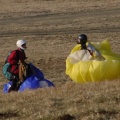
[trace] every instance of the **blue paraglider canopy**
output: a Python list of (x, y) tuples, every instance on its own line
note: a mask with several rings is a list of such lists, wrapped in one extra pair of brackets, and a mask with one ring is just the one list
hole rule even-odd
[[(50, 81), (44, 78), (44, 74), (37, 68), (31, 63), (28, 65), (30, 65), (31, 73), (25, 80), (21, 85), (18, 91), (18, 92), (22, 92), (27, 89), (34, 89), (41, 88), (50, 87), (54, 87), (55, 85)], [(8, 91), (11, 86), (12, 82), (11, 81), (6, 84), (4, 84), (3, 92), (6, 93), (8, 93)]]
[(26, 89), (34, 89), (48, 87), (52, 87), (55, 85), (53, 83), (48, 80), (44, 79), (43, 80), (39, 80), (36, 76), (33, 75), (33, 76), (28, 77), (22, 85), (20, 86), (19, 91), (20, 92), (24, 91)]

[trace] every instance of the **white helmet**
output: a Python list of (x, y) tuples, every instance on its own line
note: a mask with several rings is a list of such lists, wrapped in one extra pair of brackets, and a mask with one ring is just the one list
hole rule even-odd
[(24, 44), (26, 44), (26, 41), (24, 40), (18, 40), (16, 43), (17, 46), (23, 50), (24, 50), (26, 49), (21, 46)]

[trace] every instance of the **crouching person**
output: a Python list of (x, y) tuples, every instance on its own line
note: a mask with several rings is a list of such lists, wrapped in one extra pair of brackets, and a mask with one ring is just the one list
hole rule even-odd
[(7, 61), (11, 64), (11, 68), (10, 70), (13, 75), (13, 76), (10, 81), (12, 81), (12, 84), (8, 91), (9, 92), (14, 91), (18, 91), (20, 86), (25, 79), (26, 75), (25, 72), (26, 74), (27, 62), (26, 64), (25, 59), (27, 59), (25, 52), (26, 47), (27, 49), (26, 45), (26, 41), (24, 40), (18, 40), (16, 44), (18, 48), (17, 50), (13, 50), (9, 57), (8, 56)]

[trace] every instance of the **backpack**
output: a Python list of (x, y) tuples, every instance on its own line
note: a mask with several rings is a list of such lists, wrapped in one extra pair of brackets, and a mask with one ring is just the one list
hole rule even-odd
[[(5, 63), (2, 69), (3, 75), (9, 80), (11, 80), (13, 76), (13, 73), (9, 70), (11, 70), (11, 66), (12, 66), (8, 61), (8, 57), (10, 56), (13, 51), (11, 51), (7, 57), (5, 61)], [(19, 57), (18, 50), (14, 50), (16, 51), (16, 54), (17, 58), (15, 59), (19, 60)], [(15, 68), (13, 72), (16, 70)], [(17, 67), (16, 66), (16, 68), (17, 68)]]

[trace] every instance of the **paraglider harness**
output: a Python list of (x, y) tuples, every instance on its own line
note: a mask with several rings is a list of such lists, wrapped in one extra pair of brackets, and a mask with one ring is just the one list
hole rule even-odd
[(93, 56), (93, 52), (87, 48), (86, 44), (81, 44), (81, 49), (85, 49), (89, 51), (87, 52), (89, 52), (91, 56)]
[[(14, 70), (12, 72), (11, 69), (12, 65), (8, 62), (8, 58), (11, 54), (13, 51), (11, 51), (7, 57), (5, 61), (5, 63), (2, 69), (3, 74), (10, 82), (11, 80), (11, 79), (16, 77), (14, 74), (13, 74), (16, 69), (18, 69), (18, 65), (16, 63), (16, 66)], [(16, 57), (17, 55), (16, 60), (18, 63), (19, 59), (19, 55), (18, 50), (14, 50), (16, 51)], [(18, 79), (19, 78), (17, 78), (17, 79)]]

